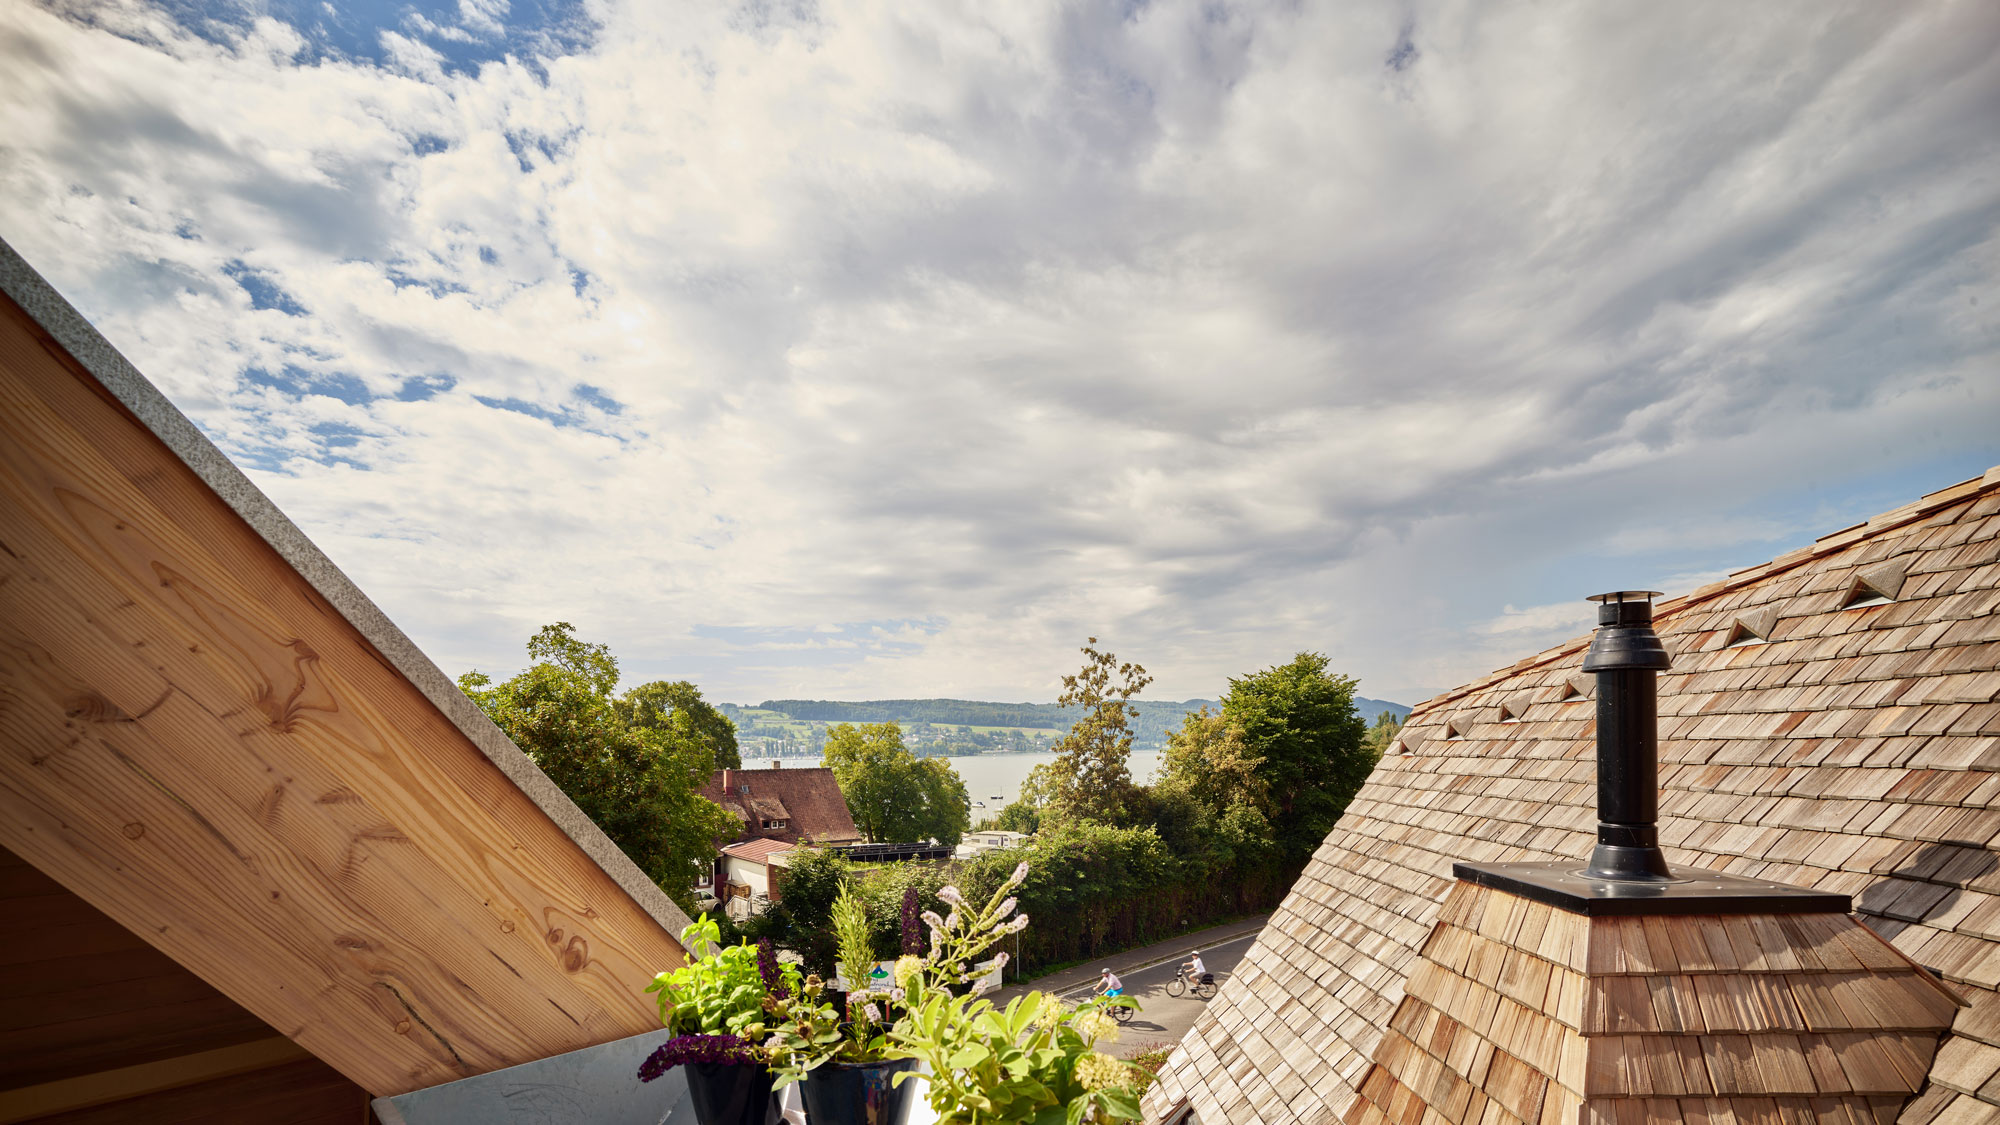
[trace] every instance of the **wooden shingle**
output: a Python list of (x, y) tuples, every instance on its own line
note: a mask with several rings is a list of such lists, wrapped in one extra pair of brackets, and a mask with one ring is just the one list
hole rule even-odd
[[(1657, 606), (1656, 625), (1676, 664), (1660, 677), (1661, 835), (1671, 862), (1851, 894), (1864, 930), (1763, 918), (1698, 936), (1684, 927), (1656, 926), (1605, 944), (1588, 928), (1518, 914), (1497, 940), (1516, 941), (1542, 923), (1531, 953), (1550, 966), (1641, 975), (1655, 1028), (1708, 1033), (1698, 976), (1743, 973), (1782, 984), (1710, 992), (1734, 1023), (1794, 1020), (1806, 1068), (1845, 1067), (1846, 1056), (1808, 1036), (1855, 1030), (1843, 997), (1874, 1010), (1842, 977), (1881, 971), (1885, 953), (1935, 968), (1972, 1002), (1949, 1037), (2000, 1048), (2000, 855), (2000, 499), (1999, 469)], [(1383, 759), (1257, 944), (1305, 975), (1283, 983), (1312, 1015), (1299, 1037), (1340, 1054), (1322, 1102), (1345, 1114), (1424, 945), (1435, 940), (1453, 861), (1504, 862), (1582, 858), (1594, 827), (1594, 677), (1582, 674), (1583, 636), (1419, 705), (1404, 728), (1405, 753)], [(1910, 1093), (1831, 1091), (1797, 1113), (1870, 1125), (1894, 1120)], [(1167, 1063), (1202, 1120), (1221, 1120), (1235, 1086), (1208, 1087), (1186, 1049)], [(1597, 1010), (1550, 968), (1542, 1003), (1569, 1006), (1571, 1025), (1635, 1011), (1632, 994)], [(1899, 1009), (1875, 1022), (1914, 1023), (1956, 1002), (1936, 990), (1900, 993)], [(1676, 1099), (1682, 1120), (1730, 1120), (1752, 1102), (1725, 1096)], [(1987, 1080), (1931, 1115), (2000, 1109), (2000, 1081)], [(1894, 588), (1889, 604), (1847, 609), (1840, 603), (1859, 574)], [(1733, 621), (1747, 616), (1766, 632), (1762, 644), (1723, 648)], [(1873, 1081), (1902, 1072), (1894, 1056), (1852, 1059)], [(1485, 993), (1450, 996), (1497, 1019), (1500, 978)], [(1235, 981), (1210, 1005), (1221, 1010), (1254, 999)], [(1534, 984), (1517, 963), (1505, 986), (1523, 994)], [(1520, 1105), (1467, 1110), (1511, 1121)], [(1293, 917), (1312, 921), (1296, 936), (1282, 928)], [(1492, 721), (1519, 699), (1518, 721)], [(1506, 973), (1487, 953), (1478, 972)], [(1443, 738), (1446, 719), (1461, 719), (1455, 739)], [(1446, 1054), (1468, 1053), (1463, 1032)], [(1785, 1115), (1775, 1094), (1759, 1102)]]

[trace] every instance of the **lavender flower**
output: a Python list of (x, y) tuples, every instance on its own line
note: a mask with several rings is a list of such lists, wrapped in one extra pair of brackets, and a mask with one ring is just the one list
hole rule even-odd
[(901, 909), (901, 949), (906, 956), (920, 954), (923, 949), (923, 939), (919, 928), (920, 918), (919, 893), (914, 885), (905, 888)]
[(1000, 904), (994, 916), (996, 922), (1006, 919), (1016, 908), (1018, 901), (1016, 897), (1009, 897)]
[(1024, 882), (1030, 866), (1025, 860), (1018, 864), (1007, 883), (1008, 887), (1015, 887), (1020, 885)]
[(1009, 923), (1006, 926), (1006, 931), (1012, 933), (1017, 933), (1025, 929), (1029, 923), (1029, 916), (1025, 913), (1017, 916)]
[(922, 911), (921, 920), (934, 930), (942, 930), (945, 926), (945, 922), (933, 911)]
[(864, 1010), (869, 1020), (874, 1023), (879, 1023), (883, 1022), (882, 1013), (877, 1004), (871, 1001), (865, 1006)]
[(754, 1063), (754, 1049), (750, 1043), (736, 1036), (727, 1034), (689, 1034), (667, 1040), (644, 1060), (638, 1072), (639, 1080), (649, 1082), (656, 1079), (675, 1066), (705, 1063), (743, 1065)]
[(757, 956), (759, 973), (770, 996), (781, 999), (785, 998), (789, 995), (781, 975), (775, 949), (769, 938), (759, 939)]
[(937, 893), (938, 899), (955, 907), (963, 905), (964, 900), (960, 891), (954, 885), (944, 885)]

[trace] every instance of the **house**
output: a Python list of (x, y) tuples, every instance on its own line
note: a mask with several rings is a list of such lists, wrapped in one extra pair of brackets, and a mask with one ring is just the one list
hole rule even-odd
[(966, 833), (956, 850), (957, 858), (969, 858), (990, 852), (1020, 847), (1030, 838), (1029, 834), (1002, 830), (981, 830)]
[(0, 1119), (366, 1122), (372, 1098), (400, 1095), (661, 1031), (646, 983), (686, 959), (674, 936), (687, 919), (252, 483), (11, 249), (0, 242), (0, 755), (0, 917), (6, 918), (0, 1005)]
[[(1710, 870), (1851, 899), (1853, 910), (1747, 932), (1711, 917), (1623, 929), (1533, 906), (1457, 877), (1464, 868), (1547, 860), (1582, 867), (1596, 825), (1597, 682), (1581, 668), (1590, 637), (1560, 645), (1422, 703), (1226, 984), (1171, 1056), (1145, 1102), (1149, 1120), (1377, 1125), (1382, 1122), (1793, 1121), (1956, 1125), (2000, 1119), (2000, 606), (2000, 467), (1654, 607), (1654, 623), (1673, 665), (1657, 675), (1659, 840), (1676, 872)], [(1967, 1007), (1940, 1009), (1914, 965), (1935, 972)], [(1611, 1089), (1629, 1096), (1609, 1117), (1591, 1101)], [(1654, 988), (1646, 1005), (1607, 989)], [(1819, 961), (1796, 956), (1799, 940), (1818, 944)], [(1653, 1050), (1673, 1028), (1678, 1054)]]
[(839, 845), (860, 843), (862, 839), (832, 771), (824, 767), (786, 768), (775, 758), (768, 769), (718, 769), (700, 793), (734, 815), (741, 825), (736, 841), (773, 840), (793, 844), (809, 841), (816, 844)]
[(787, 857), (797, 849), (797, 845), (774, 839), (755, 839), (727, 845), (721, 849), (717, 865), (716, 894), (730, 917), (740, 921), (763, 911), (782, 897), (779, 874), (787, 864)]

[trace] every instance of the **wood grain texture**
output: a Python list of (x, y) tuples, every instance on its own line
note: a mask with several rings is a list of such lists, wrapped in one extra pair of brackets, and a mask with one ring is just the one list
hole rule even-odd
[(637, 1033), (658, 1024), (642, 989), (655, 972), (681, 962), (680, 947), (258, 536), (9, 302), (0, 299), (0, 842), (375, 1095), (398, 1093)]

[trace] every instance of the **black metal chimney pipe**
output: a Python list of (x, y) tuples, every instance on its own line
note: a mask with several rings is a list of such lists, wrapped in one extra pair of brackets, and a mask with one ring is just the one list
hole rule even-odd
[(1658, 843), (1658, 754), (1656, 673), (1670, 668), (1670, 658), (1652, 626), (1652, 591), (1618, 591), (1589, 598), (1600, 604), (1599, 625), (1582, 667), (1597, 677), (1598, 841), (1584, 874), (1586, 878), (1631, 882), (1674, 882)]

